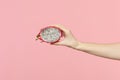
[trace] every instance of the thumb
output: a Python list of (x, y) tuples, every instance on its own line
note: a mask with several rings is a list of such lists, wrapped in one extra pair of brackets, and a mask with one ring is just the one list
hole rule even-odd
[(63, 41), (58, 41), (60, 42), (52, 43), (53, 45), (62, 46), (64, 45)]

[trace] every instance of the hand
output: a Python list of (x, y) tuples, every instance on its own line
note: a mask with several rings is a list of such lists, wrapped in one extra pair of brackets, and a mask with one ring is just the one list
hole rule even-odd
[(52, 25), (50, 26), (55, 26), (61, 29), (64, 33), (64, 39), (61, 41), (55, 43), (52, 45), (58, 45), (72, 47), (76, 47), (78, 44), (79, 43), (70, 30), (64, 27), (63, 25), (58, 24), (56, 25)]

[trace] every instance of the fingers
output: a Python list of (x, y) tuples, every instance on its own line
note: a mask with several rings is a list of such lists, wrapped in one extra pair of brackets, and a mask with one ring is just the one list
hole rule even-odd
[(58, 43), (53, 43), (53, 45), (58, 45), (56, 46), (63, 45), (61, 43), (57, 42)]
[(64, 33), (63, 33), (65, 37), (67, 37), (71, 35), (72, 35), (71, 31), (62, 25), (60, 24), (55, 24), (50, 26), (55, 26), (61, 29), (61, 31), (62, 29)]
[(51, 26), (55, 26), (61, 29), (62, 31), (63, 29), (64, 34), (63, 32), (64, 36), (64, 39), (61, 41), (54, 43), (54, 45), (59, 45), (57, 46), (61, 45), (59, 46), (65, 46), (67, 44), (66, 41), (72, 34), (71, 31), (62, 25), (60, 24), (55, 24), (53, 25), (49, 25)]
[(60, 24), (55, 24), (50, 26), (55, 26), (59, 28), (65, 32), (66, 32), (70, 31), (62, 25)]
[(62, 41), (54, 43), (54, 45), (61, 46), (65, 45), (64, 42), (65, 41)]

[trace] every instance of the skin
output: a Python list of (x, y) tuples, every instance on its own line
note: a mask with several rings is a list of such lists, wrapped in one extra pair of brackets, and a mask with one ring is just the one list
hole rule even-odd
[(85, 42), (81, 42), (77, 40), (70, 30), (63, 26), (63, 25), (57, 24), (59, 25), (52, 25), (50, 26), (55, 26), (61, 29), (62, 31), (63, 29), (64, 35), (64, 39), (63, 40), (53, 44), (51, 45), (64, 46), (75, 49), (76, 50), (82, 51), (90, 54), (102, 57), (111, 59), (120, 60), (120, 42), (112, 43), (97, 43)]

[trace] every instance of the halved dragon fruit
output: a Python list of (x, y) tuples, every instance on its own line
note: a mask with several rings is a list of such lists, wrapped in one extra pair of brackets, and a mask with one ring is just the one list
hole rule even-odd
[(53, 43), (58, 42), (63, 35), (63, 31), (60, 29), (54, 26), (48, 26), (48, 27), (41, 29), (40, 33), (37, 35), (37, 38), (44, 42), (51, 43)]

